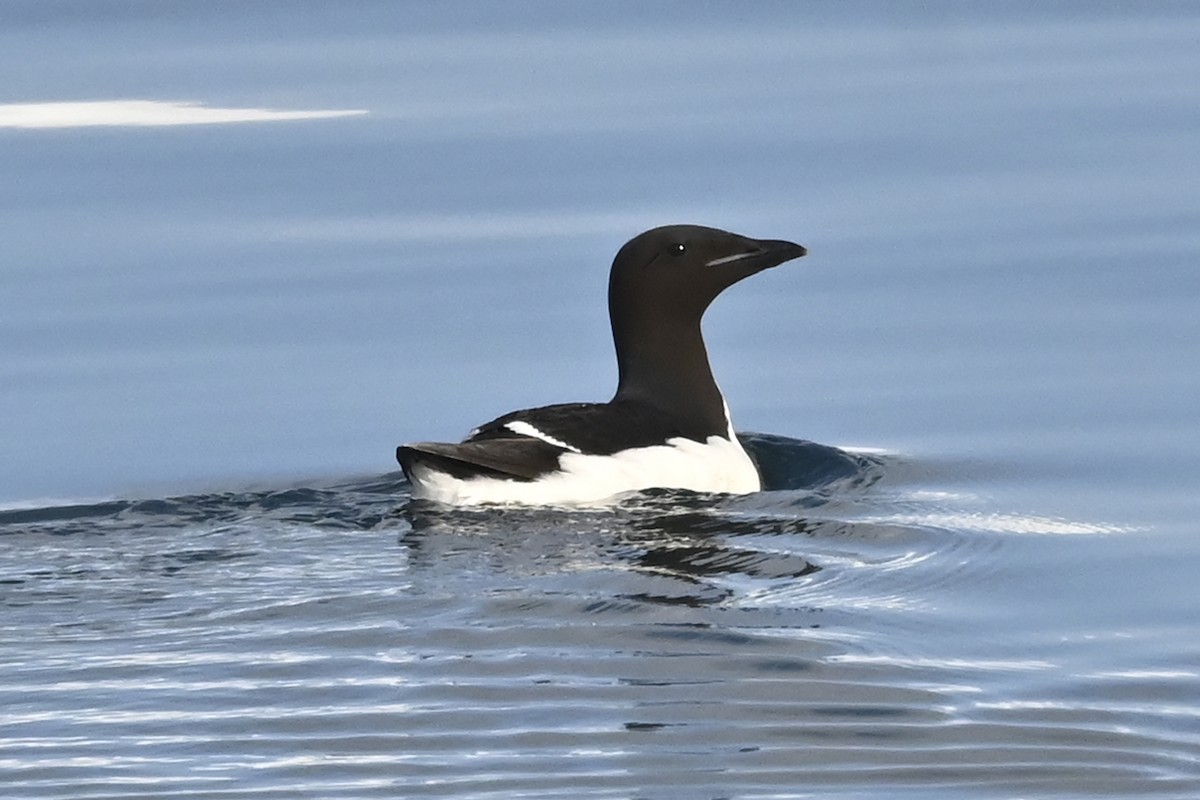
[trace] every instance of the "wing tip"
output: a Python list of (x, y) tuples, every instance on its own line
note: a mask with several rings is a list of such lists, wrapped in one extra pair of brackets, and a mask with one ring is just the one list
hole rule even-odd
[(448, 446), (439, 443), (429, 442), (420, 442), (401, 445), (396, 448), (395, 455), (397, 461), (405, 473), (411, 475), (411, 468), (423, 460), (428, 461), (445, 456), (441, 449)]

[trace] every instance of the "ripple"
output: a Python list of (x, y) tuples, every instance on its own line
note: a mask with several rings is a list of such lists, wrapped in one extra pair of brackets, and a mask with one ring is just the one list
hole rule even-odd
[(1089, 565), (1091, 542), (1119, 542), (1122, 530), (995, 509), (977, 494), (945, 491), (896, 455), (856, 456), (775, 437), (756, 442), (774, 463), (803, 467), (765, 493), (738, 498), (655, 491), (603, 510), (447, 509), (409, 503), (399, 474), (298, 486), (0, 511), (0, 602), (6, 613), (0, 632), (0, 767), (9, 795), (38, 797), (187, 796), (471, 797), (787, 796), (1005, 796), (1030, 795), (1189, 796), (1197, 786), (1200, 740), (1195, 732), (1198, 653), (1186, 626), (1127, 632), (1052, 627), (1033, 589), (1060, 565)]

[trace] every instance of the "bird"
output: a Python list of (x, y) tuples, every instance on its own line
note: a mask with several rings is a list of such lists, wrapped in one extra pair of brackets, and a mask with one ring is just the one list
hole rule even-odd
[(713, 376), (701, 329), (702, 315), (724, 289), (752, 275), (806, 255), (806, 248), (791, 241), (753, 238), (701, 225), (668, 225), (647, 230), (628, 241), (615, 256), (609, 275), (608, 308), (618, 367), (618, 386), (609, 402), (565, 403), (512, 411), (477, 427), (460, 443), (420, 442), (398, 446), (395, 455), (411, 487), (412, 498), (456, 506), (492, 505), (561, 506), (609, 502), (628, 493), (657, 488), (743, 495), (761, 490), (760, 474), (736, 435), (725, 400)]

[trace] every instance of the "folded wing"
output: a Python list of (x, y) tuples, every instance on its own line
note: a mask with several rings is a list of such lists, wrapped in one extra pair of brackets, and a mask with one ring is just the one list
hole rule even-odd
[(559, 457), (565, 453), (609, 455), (628, 449), (663, 444), (671, 438), (687, 434), (680, 430), (663, 411), (643, 403), (621, 401), (609, 403), (578, 403), (549, 406), (513, 412), (479, 426), (468, 439), (460, 443), (421, 442), (397, 447), (396, 458), (411, 480), (413, 467), (424, 467), (463, 480), (482, 477), (530, 481), (560, 469)]
[(558, 468), (558, 457), (565, 450), (535, 438), (514, 436), (507, 438), (492, 438), (455, 444), (427, 442), (404, 445), (397, 448), (396, 457), (405, 473), (411, 478), (414, 466), (425, 466), (459, 479), (468, 479), (476, 477), (489, 477), (513, 480), (531, 481)]

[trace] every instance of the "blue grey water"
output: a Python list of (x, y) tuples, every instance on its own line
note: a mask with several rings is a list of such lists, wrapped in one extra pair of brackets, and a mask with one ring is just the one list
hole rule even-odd
[[(0, 17), (0, 795), (6, 798), (242, 797), (945, 798), (1200, 797), (1200, 8), (1191, 3), (437, 3), (3, 2)], [(768, 477), (769, 491), (739, 498), (652, 493), (607, 509), (454, 511), (411, 502), (392, 449), (407, 439), (452, 439), (512, 407), (608, 397), (615, 379), (603, 293), (611, 255), (637, 231), (677, 221), (803, 242), (811, 255), (730, 289), (705, 319), (715, 372)]]

